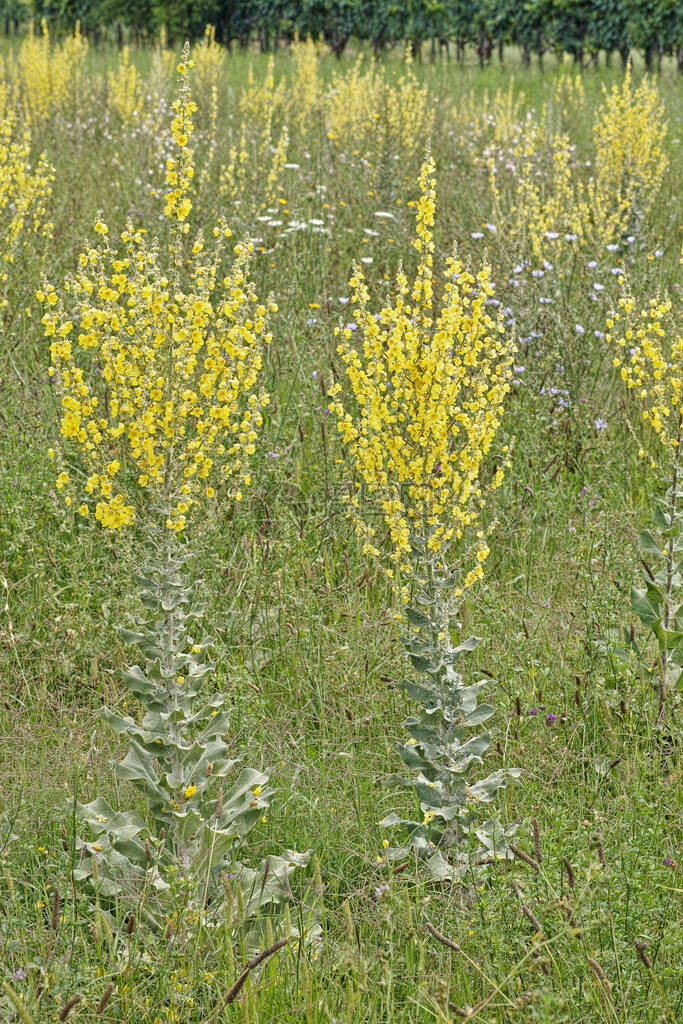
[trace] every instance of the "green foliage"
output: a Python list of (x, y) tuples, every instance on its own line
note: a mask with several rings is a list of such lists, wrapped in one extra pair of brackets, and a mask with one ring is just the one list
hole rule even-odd
[(683, 681), (683, 538), (683, 492), (676, 472), (672, 484), (663, 498), (658, 498), (653, 515), (654, 534), (646, 529), (640, 533), (639, 542), (642, 558), (644, 587), (631, 589), (631, 608), (656, 639), (658, 652), (657, 669), (653, 674), (659, 681), (659, 695), (658, 718), (663, 717), (671, 694), (681, 690)]
[(352, 35), (359, 32), (361, 25), (359, 18), (359, 0), (304, 0), (297, 21), (302, 36), (310, 35), (315, 39), (323, 37), (330, 47), (335, 56), (340, 57)]
[(201, 609), (193, 600), (196, 587), (188, 585), (182, 573), (189, 554), (173, 548), (174, 538), (168, 538), (137, 580), (142, 604), (149, 614), (140, 631), (120, 630), (125, 642), (135, 644), (144, 656), (144, 666), (133, 665), (123, 671), (124, 684), (146, 710), (140, 722), (104, 707), (103, 717), (112, 729), (129, 740), (128, 754), (116, 766), (117, 778), (133, 783), (142, 794), (153, 824), (147, 823), (134, 811), (116, 812), (102, 796), (87, 804), (75, 803), (77, 820), (87, 825), (93, 838), (75, 842), (80, 859), (74, 871), (75, 881), (89, 880), (98, 896), (138, 895), (151, 886), (159, 893), (168, 891), (174, 878), (181, 878), (192, 906), (201, 906), (220, 889), (222, 872), (228, 871), (250, 895), (250, 914), (268, 902), (279, 902), (286, 873), (306, 863), (306, 857), (290, 851), (261, 871), (265, 881), (253, 898), (254, 881), (258, 873), (238, 860), (245, 838), (269, 806), (272, 794), (265, 771), (236, 767), (239, 758), (230, 758), (227, 739), (230, 723), (225, 694), (216, 694), (202, 702), (199, 696), (215, 664), (207, 659), (212, 637), (193, 638), (188, 629), (201, 618)]
[(84, 31), (98, 33), (108, 26), (124, 26), (140, 36), (153, 37), (163, 25), (172, 41), (201, 38), (208, 23), (215, 27), (218, 40), (228, 45), (235, 41), (245, 48), (257, 38), (263, 51), (276, 46), (279, 40), (291, 41), (296, 36), (322, 38), (338, 58), (352, 38), (370, 42), (377, 53), (409, 41), (416, 53), (426, 40), (475, 46), (484, 65), (494, 45), (517, 44), (526, 60), (533, 51), (541, 55), (549, 49), (580, 56), (586, 51), (593, 53), (619, 51), (625, 60), (630, 49), (641, 49), (650, 67), (656, 54), (678, 51), (683, 43), (683, 16), (677, 0), (528, 0), (524, 4), (511, 0), (304, 0), (298, 3), (291, 0), (147, 0), (133, 3), (129, 0), (34, 0), (32, 5), (24, 0), (4, 0), (0, 5), (0, 20), (26, 22), (29, 17), (45, 18), (67, 31), (79, 20)]
[(619, 51), (625, 58), (630, 48), (628, 29), (628, 0), (592, 0), (588, 14), (587, 34), (590, 40), (590, 47), (608, 52)]
[(482, 819), (481, 805), (490, 804), (498, 790), (505, 785), (508, 777), (519, 778), (519, 769), (503, 767), (476, 782), (468, 778), (473, 767), (481, 765), (491, 743), (491, 731), (471, 733), (496, 713), (492, 704), (478, 704), (478, 697), (488, 685), (486, 680), (467, 685), (458, 668), (462, 656), (476, 648), (477, 640), (472, 637), (456, 646), (451, 640), (451, 618), (449, 599), (456, 582), (445, 565), (428, 562), (428, 584), (415, 596), (415, 604), (405, 612), (412, 631), (403, 642), (414, 669), (421, 675), (419, 681), (405, 680), (402, 685), (410, 697), (419, 704), (419, 712), (403, 721), (410, 738), (407, 743), (397, 743), (397, 751), (412, 776), (392, 775), (390, 784), (414, 791), (422, 816), (421, 820), (406, 819), (393, 812), (382, 820), (382, 826), (397, 826), (409, 836), (408, 845), (388, 851), (392, 860), (404, 858), (410, 850), (427, 865), (434, 878), (459, 881), (469, 872), (478, 875), (487, 863), (512, 856), (507, 842), (517, 831), (516, 825), (504, 828), (493, 818)]
[(679, 4), (674, 0), (627, 0), (628, 19), (627, 30), (629, 41), (632, 46), (643, 51), (648, 69), (652, 67), (654, 55), (680, 46), (682, 41), (681, 30), (682, 17)]

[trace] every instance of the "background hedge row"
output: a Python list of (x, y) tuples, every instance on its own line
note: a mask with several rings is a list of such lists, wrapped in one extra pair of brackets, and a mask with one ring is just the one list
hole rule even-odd
[(517, 45), (525, 63), (548, 52), (573, 54), (578, 62), (590, 59), (597, 63), (601, 51), (609, 58), (617, 52), (625, 62), (631, 51), (641, 51), (649, 68), (658, 63), (664, 54), (674, 54), (683, 69), (683, 4), (678, 0), (158, 0), (0, 0), (0, 16), (6, 32), (19, 31), (32, 19), (46, 18), (51, 26), (67, 31), (79, 20), (83, 31), (95, 40), (114, 34), (121, 42), (128, 34), (138, 42), (154, 38), (163, 24), (171, 41), (201, 36), (207, 24), (215, 25), (217, 39), (226, 45), (245, 47), (256, 43), (266, 51), (298, 37), (322, 37), (337, 55), (341, 55), (352, 38), (370, 43), (377, 53), (404, 42), (411, 43), (416, 54), (435, 55), (441, 51), (462, 60), (467, 51), (476, 51), (483, 66), (496, 51), (502, 60), (505, 46)]

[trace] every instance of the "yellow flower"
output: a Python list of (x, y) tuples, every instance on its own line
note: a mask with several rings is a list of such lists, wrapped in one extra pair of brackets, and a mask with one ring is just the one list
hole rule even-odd
[[(121, 250), (90, 246), (80, 255), (77, 272), (65, 281), (63, 298), (45, 281), (41, 290), (49, 307), (42, 320), (50, 345), (52, 377), (61, 403), (61, 433), (65, 448), (74, 449), (85, 470), (85, 492), (96, 496), (95, 519), (108, 530), (119, 530), (134, 522), (137, 508), (163, 508), (166, 526), (180, 533), (205, 501), (215, 496), (219, 487), (239, 501), (250, 479), (247, 467), (263, 423), (268, 397), (259, 385), (263, 350), (270, 341), (266, 313), (277, 308), (270, 298), (261, 304), (249, 276), (253, 245), (241, 242), (232, 261), (224, 257), (229, 228), (220, 221), (215, 249), (205, 255), (201, 232), (185, 237), (193, 201), (193, 115), (196, 111), (186, 75), (174, 104), (171, 131), (175, 151), (166, 164), (168, 188), (163, 209), (171, 221), (170, 245), (149, 238), (129, 222), (121, 235)], [(98, 217), (95, 232), (105, 234), (106, 225)], [(183, 57), (182, 63), (188, 70), (192, 63)]]
[[(619, 370), (630, 397), (639, 410), (643, 421), (648, 423), (663, 448), (665, 458), (671, 458), (679, 448), (683, 434), (683, 335), (673, 313), (671, 300), (668, 295), (658, 296), (639, 306), (634, 296), (625, 291), (619, 301), (618, 309), (610, 314), (607, 320), (606, 340), (617, 347), (612, 364)], [(642, 458), (647, 454), (652, 467), (657, 463), (655, 456), (641, 447), (639, 454)]]
[[(350, 330), (337, 329), (338, 348), (355, 402), (356, 414), (347, 411), (339, 398), (342, 388), (338, 382), (330, 390), (330, 411), (337, 415), (339, 430), (367, 491), (367, 497), (381, 515), (389, 535), (392, 586), (404, 594), (401, 578), (420, 576), (412, 555), (416, 547), (429, 556), (442, 556), (476, 524), (485, 500), (478, 476), (501, 421), (504, 400), (509, 390), (515, 346), (506, 332), (502, 312), (489, 313), (488, 300), (494, 295), (490, 268), (486, 263), (474, 274), (455, 255), (449, 258), (443, 271), (444, 291), (440, 306), (436, 310), (433, 283), (433, 236), (436, 190), (434, 162), (429, 154), (420, 172), (414, 245), (418, 255), (418, 268), (411, 286), (402, 268), (397, 275), (394, 296), (376, 317), (368, 308), (369, 292), (358, 264), (351, 278), (358, 345)], [(352, 496), (349, 507), (366, 555), (380, 556), (373, 517), (364, 517), (359, 496)], [(483, 576), (481, 565), (489, 550), (482, 544), (477, 553), (479, 564), (464, 577), (468, 587)]]
[(195, 784), (191, 784), (187, 786), (184, 792), (185, 798), (189, 800), (195, 794), (197, 790), (197, 786)]

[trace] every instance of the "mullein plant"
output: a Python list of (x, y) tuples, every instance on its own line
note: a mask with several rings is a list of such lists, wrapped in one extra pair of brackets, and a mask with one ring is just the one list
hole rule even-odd
[(661, 723), (672, 700), (683, 688), (683, 518), (683, 460), (680, 453), (683, 436), (683, 336), (669, 296), (663, 295), (641, 303), (627, 289), (608, 319), (606, 339), (615, 346), (614, 365), (618, 370), (645, 430), (639, 443), (639, 454), (663, 477), (662, 492), (656, 499), (651, 530), (642, 531), (639, 538), (644, 587), (631, 589), (631, 604), (634, 612), (654, 635), (657, 643), (657, 665), (653, 674), (657, 687), (657, 721)]
[(515, 827), (505, 829), (483, 808), (518, 770), (504, 767), (476, 781), (472, 776), (490, 746), (491, 732), (479, 729), (494, 713), (494, 707), (477, 701), (487, 682), (467, 682), (459, 669), (462, 658), (477, 646), (477, 639), (454, 640), (457, 611), (468, 590), (482, 580), (489, 547), (479, 521), (489, 493), (499, 486), (511, 452), (503, 446), (496, 466), (484, 472), (502, 416), (504, 399), (509, 391), (515, 345), (491, 301), (494, 291), (488, 264), (473, 272), (454, 253), (443, 267), (443, 298), (435, 311), (433, 261), (434, 248), (435, 166), (429, 151), (420, 172), (415, 237), (418, 265), (412, 285), (401, 267), (393, 294), (376, 315), (369, 310), (369, 291), (358, 265), (351, 279), (360, 344), (354, 345), (351, 329), (338, 327), (339, 354), (344, 363), (350, 392), (343, 402), (341, 382), (333, 384), (331, 406), (358, 478), (349, 506), (365, 553), (379, 559), (401, 601), (405, 649), (419, 678), (404, 679), (403, 686), (419, 707), (404, 723), (409, 738), (395, 746), (409, 774), (392, 776), (391, 782), (414, 793), (417, 814), (413, 819), (391, 813), (379, 824), (396, 827), (407, 840), (393, 849), (385, 839), (386, 858), (403, 858), (411, 849), (436, 878), (458, 880), (496, 858), (509, 856), (508, 839)]
[(95, 522), (112, 535), (132, 530), (152, 554), (135, 578), (147, 616), (136, 630), (122, 631), (124, 640), (136, 646), (143, 658), (123, 672), (124, 683), (145, 711), (139, 719), (104, 709), (104, 718), (130, 745), (116, 773), (142, 791), (148, 811), (146, 821), (133, 811), (118, 811), (101, 797), (88, 804), (75, 803), (75, 814), (89, 835), (75, 841), (80, 858), (73, 877), (91, 882), (99, 896), (138, 895), (155, 921), (160, 897), (181, 880), (190, 903), (199, 911), (221, 891), (221, 875), (227, 871), (244, 887), (250, 908), (281, 897), (288, 872), (306, 859), (293, 851), (270, 859), (261, 876), (240, 862), (240, 850), (251, 827), (265, 816), (272, 793), (266, 772), (239, 766), (229, 750), (229, 714), (223, 693), (201, 699), (206, 679), (214, 666), (208, 655), (213, 641), (199, 630), (200, 609), (186, 571), (192, 550), (183, 537), (192, 520), (221, 495), (240, 501), (249, 482), (249, 457), (254, 453), (268, 396), (258, 384), (264, 346), (271, 340), (266, 316), (277, 309), (272, 299), (260, 304), (249, 276), (251, 243), (237, 243), (231, 265), (223, 257), (230, 229), (222, 222), (214, 230), (215, 244), (207, 255), (202, 233), (190, 234), (194, 171), (192, 146), (194, 104), (189, 89), (189, 50), (186, 46), (177, 68), (180, 84), (170, 127), (176, 153), (167, 160), (165, 210), (169, 232), (163, 243), (128, 225), (121, 234), (121, 250), (110, 247), (108, 227), (100, 216), (94, 228), (100, 240), (80, 254), (78, 272), (65, 280), (62, 295), (45, 281), (37, 296), (45, 305), (43, 323), (51, 344), (51, 378), (61, 406), (60, 447), (48, 453), (56, 462), (56, 487), (74, 514)]
[(21, 46), (16, 63), (12, 61), (9, 66), (10, 76), (17, 88), (28, 120), (36, 123), (65, 110), (80, 94), (82, 88), (84, 67), (88, 49), (87, 39), (80, 33), (80, 22), (76, 22), (73, 35), (66, 37), (59, 46), (51, 41), (47, 22), (43, 17), (39, 35), (31, 21), (29, 32)]
[(143, 85), (141, 77), (134, 64), (131, 64), (129, 47), (125, 45), (121, 51), (118, 67), (107, 74), (108, 94), (108, 106), (116, 113), (122, 124), (127, 125), (134, 121), (140, 109), (143, 93)]
[[(655, 85), (646, 78), (634, 88), (629, 67), (622, 83), (605, 92), (593, 126), (594, 156), (591, 165), (595, 171), (588, 183), (576, 178), (574, 144), (565, 130), (553, 131), (553, 105), (545, 105), (538, 118), (521, 117), (518, 123), (502, 121), (503, 138), (488, 147), (486, 161), (496, 220), (507, 225), (507, 235), (514, 249), (540, 264), (551, 251), (571, 239), (576, 247), (598, 250), (608, 244), (621, 243), (628, 234), (639, 236), (662, 185), (669, 163), (663, 147), (667, 129), (662, 101)], [(581, 90), (561, 88), (557, 83), (554, 107), (564, 92), (568, 103), (579, 110), (583, 102)], [(515, 137), (506, 145), (501, 144), (506, 135)], [(513, 162), (508, 158), (511, 147)]]
[(17, 114), (11, 106), (8, 86), (0, 81), (0, 194), (0, 317), (0, 334), (2, 353), (10, 362), (18, 378), (23, 379), (13, 360), (12, 325), (12, 313), (8, 297), (10, 290), (17, 287), (16, 264), (33, 254), (40, 258), (41, 241), (45, 246), (52, 236), (53, 226), (49, 218), (49, 207), (55, 173), (44, 152), (38, 156), (32, 152), (31, 128), (27, 125), (19, 127)]

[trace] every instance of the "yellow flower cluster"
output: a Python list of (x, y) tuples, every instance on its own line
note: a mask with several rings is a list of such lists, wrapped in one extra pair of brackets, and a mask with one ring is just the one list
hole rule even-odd
[(79, 86), (88, 49), (87, 41), (80, 33), (80, 27), (77, 21), (73, 36), (67, 37), (59, 47), (51, 44), (47, 23), (44, 18), (41, 23), (41, 34), (36, 36), (32, 23), (28, 35), (22, 45), (18, 57), (18, 66), (11, 69), (30, 119), (43, 119), (62, 109), (79, 94)]
[(130, 122), (136, 112), (140, 110), (140, 105), (142, 97), (141, 81), (140, 76), (135, 66), (130, 64), (129, 46), (124, 46), (121, 52), (118, 68), (108, 74), (109, 104), (124, 124)]
[(262, 82), (256, 82), (252, 66), (250, 65), (247, 78), (247, 85), (239, 98), (238, 104), (239, 120), (250, 125), (260, 125), (271, 122), (276, 112), (280, 110), (286, 102), (287, 94), (284, 77), (275, 84), (275, 64), (274, 57), (270, 56), (268, 61), (266, 73)]
[(122, 251), (115, 251), (107, 244), (108, 228), (100, 217), (94, 226), (102, 241), (81, 253), (78, 272), (65, 281), (63, 298), (46, 282), (37, 297), (46, 305), (42, 323), (51, 342), (51, 373), (62, 407), (61, 434), (71, 455), (69, 470), (61, 469), (56, 488), (79, 493), (81, 515), (93, 515), (103, 526), (116, 531), (135, 519), (135, 500), (149, 491), (148, 505), (162, 507), (169, 529), (182, 530), (189, 514), (223, 485), (240, 501), (242, 486), (250, 484), (248, 466), (269, 397), (257, 386), (264, 344), (270, 341), (266, 316), (277, 306), (260, 304), (248, 276), (251, 243), (235, 245), (236, 257), (229, 269), (222, 268), (222, 246), (231, 233), (223, 223), (213, 231), (218, 243), (211, 256), (205, 256), (202, 234), (188, 240), (186, 230), (192, 162), (190, 147), (192, 103), (185, 77), (188, 65), (185, 59), (178, 67), (183, 80), (180, 100), (174, 106), (173, 137), (180, 152), (171, 169), (178, 175), (166, 203), (166, 214), (176, 226), (172, 243), (173, 270), (165, 272), (160, 245), (129, 225), (121, 234)]
[(49, 233), (53, 226), (45, 220), (47, 200), (52, 191), (51, 184), (54, 180), (55, 174), (44, 153), (35, 160), (31, 161), (31, 131), (26, 125), (19, 136), (17, 129), (17, 117), (12, 111), (0, 120), (0, 213), (9, 215), (2, 235), (4, 259), (10, 262), (18, 240), (25, 230), (42, 234)]
[(595, 146), (596, 179), (591, 198), (596, 224), (600, 225), (607, 214), (617, 210), (619, 217), (612, 234), (626, 230), (631, 220), (646, 218), (660, 188), (669, 163), (662, 146), (667, 129), (663, 105), (655, 85), (645, 77), (637, 88), (633, 88), (630, 64), (621, 85), (614, 85), (609, 93), (605, 93), (605, 103), (597, 115), (593, 130)]
[(320, 55), (319, 48), (309, 36), (305, 42), (301, 42), (297, 39), (291, 48), (294, 65), (294, 79), (288, 95), (288, 102), (286, 112), (287, 120), (296, 126), (299, 133), (305, 138), (318, 119), (314, 116), (320, 106), (321, 98), (321, 88), (319, 70)]
[(507, 225), (506, 229), (516, 248), (533, 256), (540, 263), (548, 245), (548, 236), (556, 238), (572, 233), (580, 243), (584, 241), (588, 214), (580, 184), (573, 181), (571, 146), (569, 138), (564, 132), (553, 137), (550, 152), (546, 154), (546, 128), (544, 118), (538, 121), (528, 120), (520, 127), (519, 139), (513, 151), (514, 159), (520, 165), (515, 177), (515, 198), (502, 202), (498, 187), (495, 161), (489, 157), (489, 180), (496, 204), (496, 218)]
[(203, 40), (193, 49), (193, 57), (195, 64), (195, 78), (199, 99), (208, 99), (213, 89), (218, 89), (221, 71), (223, 67), (226, 53), (223, 47), (216, 42), (214, 25), (207, 25)]
[(572, 115), (581, 115), (585, 102), (585, 94), (582, 76), (578, 73), (572, 76), (566, 69), (556, 79), (553, 88), (553, 107), (563, 123), (569, 120)]
[[(429, 153), (420, 172), (415, 245), (419, 265), (411, 288), (404, 270), (399, 270), (394, 297), (375, 317), (367, 307), (369, 295), (362, 273), (356, 266), (351, 282), (361, 346), (354, 347), (350, 328), (339, 328), (339, 348), (357, 408), (353, 413), (336, 397), (330, 405), (359, 474), (380, 511), (391, 540), (391, 578), (407, 578), (419, 571), (411, 567), (411, 550), (417, 543), (429, 556), (444, 556), (453, 543), (461, 541), (467, 528), (474, 528), (485, 500), (480, 472), (502, 418), (504, 398), (509, 391), (515, 344), (506, 334), (502, 313), (490, 314), (488, 304), (494, 293), (488, 264), (473, 274), (455, 255), (447, 259), (443, 274), (444, 292), (438, 313), (434, 310), (433, 273), (435, 190), (435, 165)], [(357, 494), (351, 499), (358, 532), (368, 554), (380, 555), (377, 527), (362, 517), (361, 499)], [(463, 581), (466, 588), (482, 577), (488, 546), (479, 530), (476, 559)], [(503, 473), (502, 464), (496, 471), (490, 487), (499, 486)], [(342, 391), (339, 382), (330, 391), (334, 397)]]
[[(641, 307), (632, 295), (626, 294), (619, 301), (618, 309), (608, 317), (606, 339), (618, 348), (613, 361), (627, 387), (641, 410), (643, 420), (651, 426), (667, 453), (676, 452), (680, 445), (683, 410), (683, 332), (675, 322), (670, 298), (665, 296), (652, 299)], [(653, 466), (657, 463), (651, 452), (647, 452), (641, 447), (639, 455), (648, 457)]]
[[(562, 240), (566, 234), (573, 235), (578, 245), (604, 246), (619, 238), (646, 216), (660, 188), (668, 163), (662, 145), (666, 131), (662, 105), (655, 86), (646, 79), (634, 90), (629, 67), (621, 86), (614, 86), (597, 113), (593, 130), (595, 154), (591, 164), (596, 169), (593, 177), (585, 182), (577, 178), (571, 139), (565, 130), (552, 130), (551, 119), (559, 113), (562, 123), (583, 106), (583, 89), (563, 75), (556, 84), (553, 103), (544, 107), (538, 117), (522, 117), (516, 125), (513, 119), (519, 112), (519, 105), (510, 99), (507, 107), (499, 107), (500, 131), (496, 130), (484, 155), (498, 219), (508, 225), (507, 232), (516, 249), (540, 261), (547, 250), (549, 238)], [(505, 182), (508, 194), (501, 195)]]
[[(228, 159), (220, 168), (219, 193), (223, 199), (238, 199), (245, 215), (258, 215), (277, 197), (289, 146), (289, 128), (293, 129), (300, 141), (304, 140), (314, 126), (324, 131), (333, 148), (362, 158), (375, 174), (390, 163), (388, 157), (401, 156), (401, 167), (418, 156), (419, 138), (430, 132), (434, 119), (434, 105), (427, 88), (418, 82), (408, 53), (402, 72), (395, 78), (372, 59), (364, 67), (364, 58), (360, 56), (349, 71), (333, 75), (327, 86), (320, 76), (320, 48), (309, 39), (292, 45), (293, 81), (288, 88), (283, 76), (276, 84), (273, 58), (269, 60), (264, 78), (257, 82), (250, 67), (247, 85), (238, 101), (237, 131), (229, 151)], [(415, 132), (415, 124), (421, 124), (421, 134)]]
[[(388, 152), (400, 154), (402, 166), (417, 155), (420, 139), (430, 134), (434, 119), (434, 112), (427, 87), (420, 85), (412, 69), (412, 62), (407, 52), (404, 71), (396, 81), (389, 78), (384, 67), (378, 67), (372, 59), (366, 70), (362, 70), (363, 56), (359, 57), (351, 70), (334, 76), (324, 97), (324, 113), (328, 137), (339, 149), (350, 148), (356, 153), (363, 155), (376, 169)], [(415, 124), (420, 124), (420, 133), (415, 132)]]
[(289, 146), (289, 135), (286, 123), (281, 126), (276, 144), (273, 140), (273, 119), (283, 103), (285, 93), (283, 80), (275, 86), (274, 61), (270, 58), (266, 76), (261, 85), (255, 85), (251, 68), (249, 74), (249, 84), (240, 101), (240, 136), (230, 148), (227, 163), (220, 167), (218, 193), (222, 201), (239, 202), (241, 211), (247, 217), (257, 217), (279, 194)]
[[(430, 136), (434, 120), (434, 109), (426, 86), (420, 86), (412, 68), (412, 58), (408, 47), (405, 54), (405, 69), (395, 84), (387, 83), (384, 93), (385, 110), (380, 114), (380, 129), (391, 143), (395, 155), (411, 157), (417, 153), (416, 133), (420, 139)], [(416, 124), (420, 126), (419, 132), (414, 131)]]
[(198, 108), (191, 98), (187, 75), (194, 65), (187, 56), (177, 66), (176, 70), (181, 77), (181, 86), (178, 97), (173, 101), (172, 108), (175, 114), (171, 124), (171, 135), (178, 149), (178, 156), (167, 158), (165, 182), (171, 187), (165, 198), (164, 215), (181, 225), (182, 232), (186, 234), (190, 226), (185, 222), (192, 208), (192, 201), (190, 197), (194, 168), (191, 149), (189, 143), (194, 130), (192, 117)]
[(375, 131), (380, 116), (382, 89), (382, 76), (373, 59), (363, 71), (364, 56), (360, 54), (351, 69), (333, 75), (326, 101), (326, 115), (328, 138), (341, 148), (352, 140), (356, 146), (362, 142), (364, 136)]
[[(0, 242), (4, 265), (13, 263), (18, 246), (27, 244), (29, 235), (49, 237), (52, 231), (52, 224), (47, 218), (47, 207), (55, 174), (44, 153), (36, 160), (31, 158), (31, 132), (27, 125), (18, 135), (16, 115), (10, 111), (0, 119)], [(8, 270), (3, 266), (0, 270), (0, 282), (4, 286), (8, 279)], [(0, 292), (0, 305), (6, 306), (3, 286)]]

